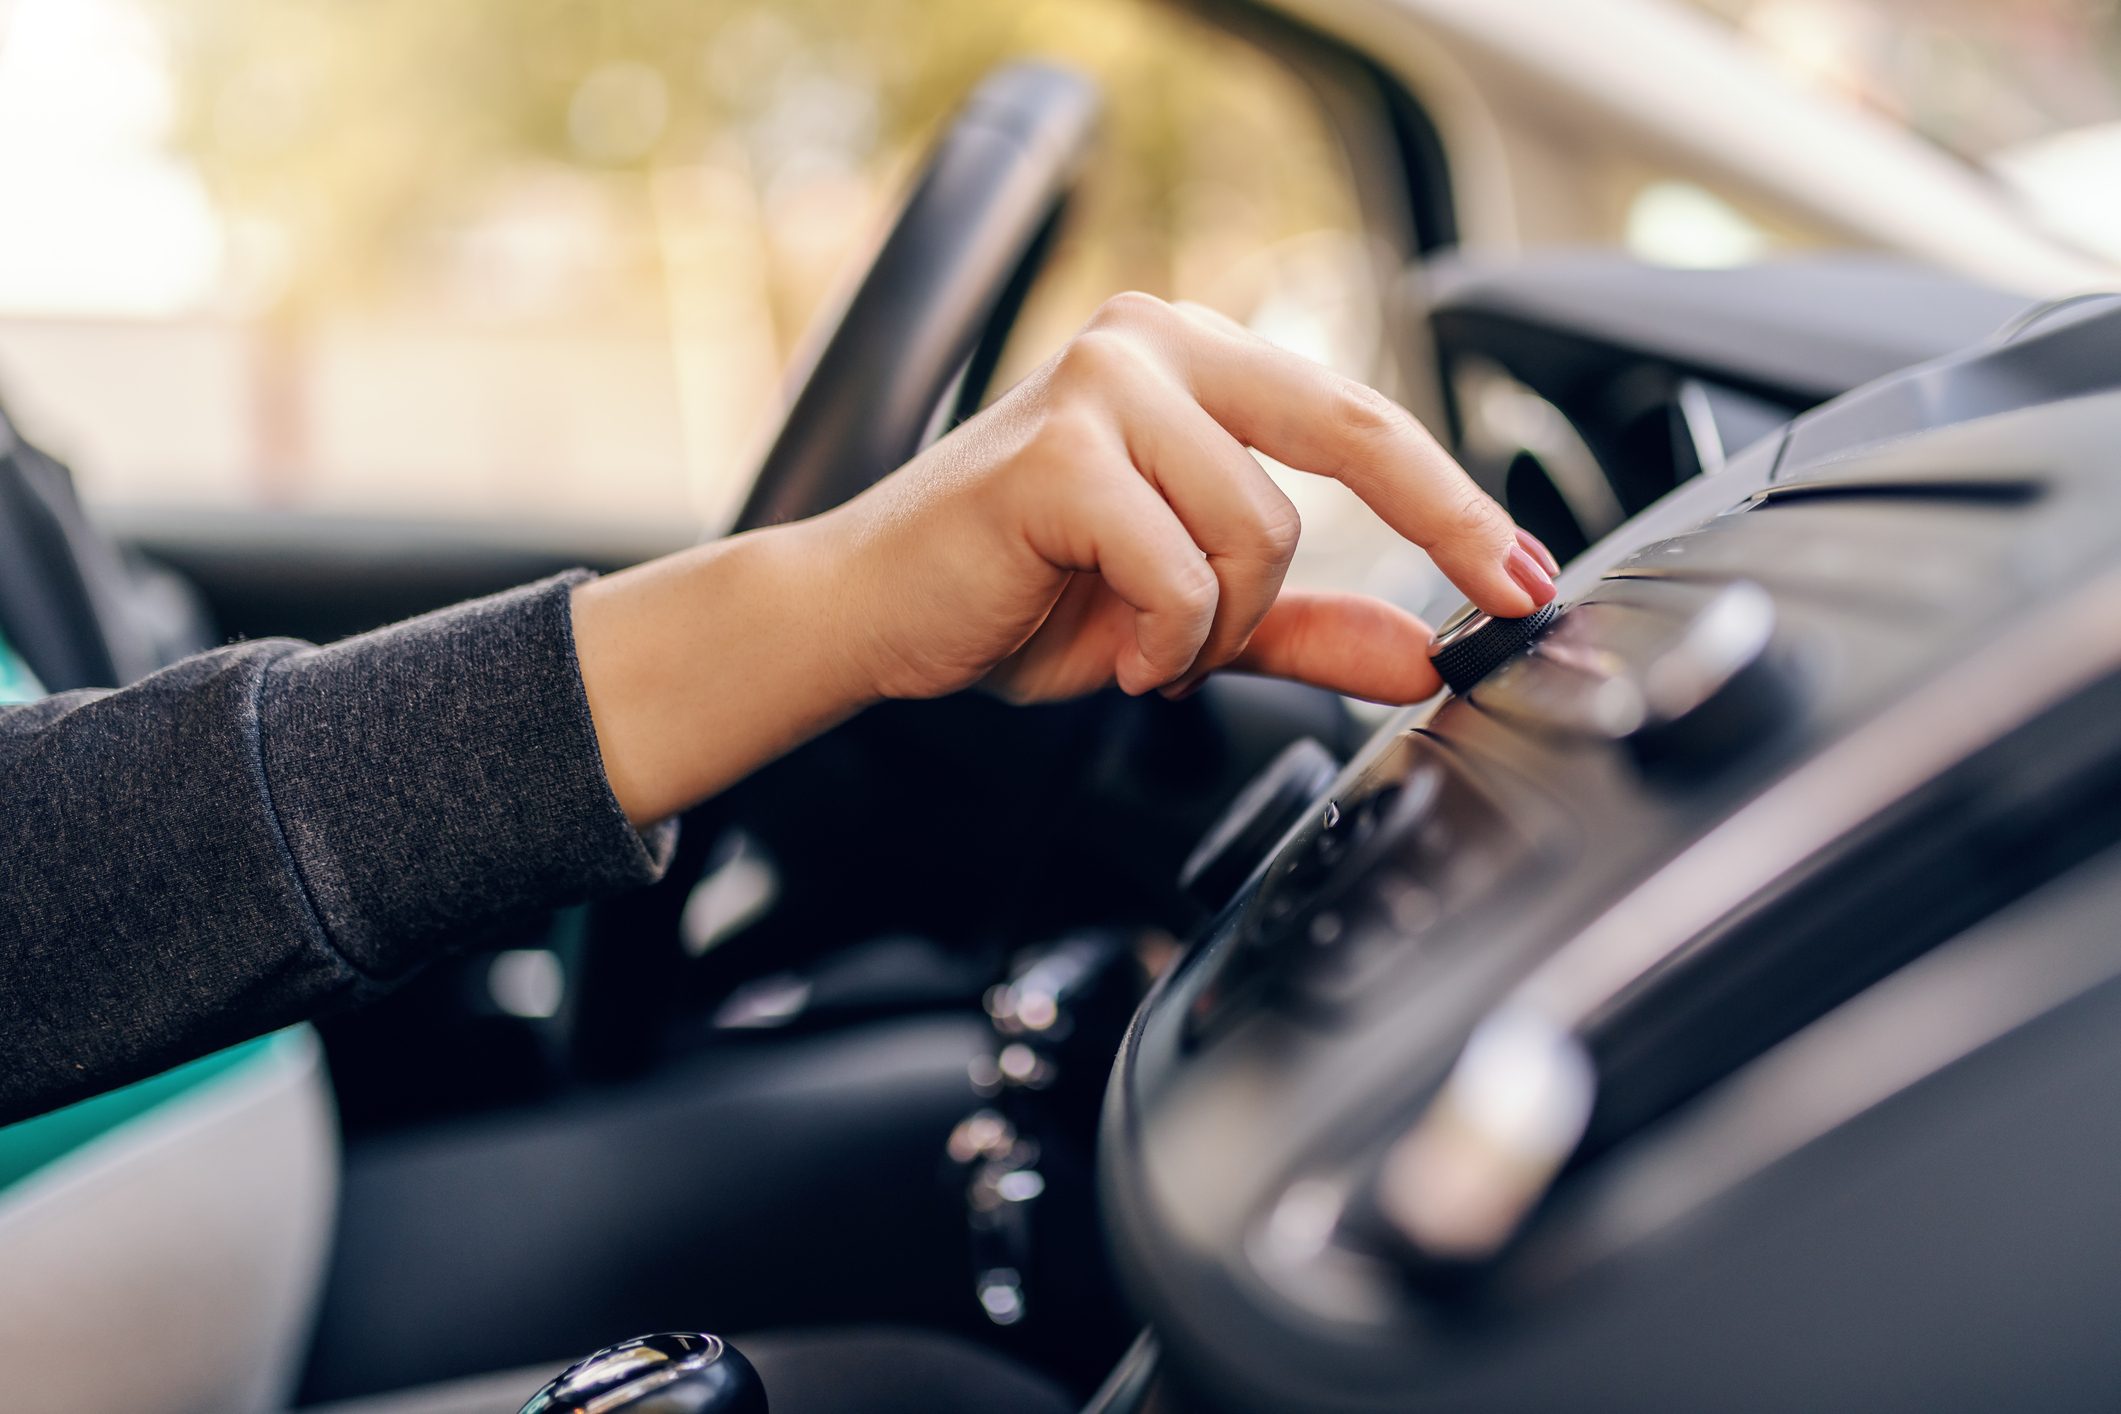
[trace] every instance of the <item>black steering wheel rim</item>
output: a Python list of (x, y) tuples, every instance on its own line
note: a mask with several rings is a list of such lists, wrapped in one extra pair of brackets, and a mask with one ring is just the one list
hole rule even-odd
[[(1092, 143), (1101, 97), (1092, 81), (1072, 71), (1043, 63), (1019, 63), (990, 73), (942, 132), (875, 259), (795, 383), (799, 389), (760, 467), (733, 532), (799, 519), (838, 505), (891, 472), (978, 400)], [(564, 1031), (570, 1068), (578, 1075), (610, 1079), (638, 1073), (658, 1055), (687, 961), (677, 942), (685, 901), (720, 834), (727, 803), (717, 800), (690, 812), (667, 876), (657, 885), (602, 902), (587, 913), (570, 984)]]
[(917, 453), (938, 425), (938, 413), (963, 412), (979, 395), (1093, 141), (1101, 97), (1094, 83), (1078, 71), (1027, 61), (999, 68), (982, 81), (936, 142), (886, 241), (798, 381), (799, 386), (732, 529), (740, 531), (815, 515), (853, 497)]

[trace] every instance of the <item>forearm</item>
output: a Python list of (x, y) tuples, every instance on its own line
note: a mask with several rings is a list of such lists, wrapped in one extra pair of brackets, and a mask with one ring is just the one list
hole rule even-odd
[(97, 1091), (385, 987), (450, 945), (512, 916), (653, 880), (667, 851), (662, 833), (643, 843), (606, 787), (571, 645), (568, 584), (550, 581), (324, 648), (286, 642), (252, 642), (193, 658), (115, 693), (75, 693), (0, 712), (0, 787), (6, 791), (9, 838), (0, 855), (0, 1122)]
[(640, 826), (661, 820), (728, 787), (764, 764), (860, 710), (873, 697), (846, 646), (850, 609), (835, 589), (827, 522), (806, 522), (733, 537), (586, 583), (574, 590), (574, 641), (606, 775), (627, 817)]

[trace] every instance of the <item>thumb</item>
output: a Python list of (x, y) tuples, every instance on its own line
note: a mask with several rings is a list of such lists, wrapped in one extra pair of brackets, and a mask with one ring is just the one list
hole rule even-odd
[(1299, 681), (1353, 697), (1399, 706), (1426, 699), (1442, 687), (1427, 655), (1432, 632), (1421, 619), (1382, 600), (1367, 596), (1335, 592), (1285, 591), (1259, 625), (1244, 650), (1228, 665), (1231, 669)]

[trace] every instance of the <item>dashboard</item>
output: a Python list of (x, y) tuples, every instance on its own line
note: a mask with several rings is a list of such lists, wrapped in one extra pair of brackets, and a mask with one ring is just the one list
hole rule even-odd
[(1108, 1091), (1101, 1148), (1103, 1209), (1123, 1277), (1179, 1385), (1210, 1408), (1251, 1411), (2111, 1407), (2121, 1366), (2091, 1315), (2121, 1302), (2121, 1228), (2104, 1197), (2121, 1165), (2121, 1026), (2121, 906), (2121, 298), (2043, 311), (1982, 346), (1876, 382), (1802, 416), (1651, 506), (1570, 563), (1555, 614), (1446, 631), (1446, 694), (1392, 718), (1345, 764), (1295, 752), (1203, 844), (1215, 916), (1137, 1014)]

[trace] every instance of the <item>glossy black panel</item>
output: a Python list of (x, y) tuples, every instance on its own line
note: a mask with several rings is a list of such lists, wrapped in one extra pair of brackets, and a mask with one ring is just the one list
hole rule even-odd
[[(1923, 1025), (1869, 1023), (1876, 1002), (2075, 870), (2114, 867), (2121, 820), (2121, 303), (1850, 396), (1677, 491), (1566, 568), (1553, 627), (1471, 686), (1391, 719), (1323, 792), (1255, 881), (1215, 920), (1138, 1016), (1108, 1097), (1103, 1180), (1122, 1267), (1176, 1374), (1223, 1412), (1381, 1414), (1414, 1410), (1991, 1408), (2014, 1381), (2072, 1410), (2121, 1385), (2110, 1341), (2031, 1339), (1975, 1357), (1962, 1347), (1985, 1323), (2012, 1330), (2038, 1271), (2009, 1248), (2019, 1234), (2084, 1291), (2110, 1292), (2114, 1267), (2055, 1258), (2053, 1236), (2072, 1225), (2107, 1253), (2121, 1240), (2107, 1204), (2070, 1185), (2064, 1201), (2025, 1163), (1923, 1182), (1910, 1145), (1957, 1146), (1960, 1112), (1901, 1102), (1954, 1057), (2005, 1038), (1983, 1011), (2023, 987), (1976, 988), (1923, 1011)], [(2113, 967), (2111, 918), (2073, 907), (2049, 931), (2049, 990), (2020, 1009), (2021, 1021)], [(2014, 1115), (2005, 1088), (1959, 1089), (1968, 1106), (2046, 1148), (2104, 1152), (2045, 1098)], [(1889, 1174), (1976, 1231), (1882, 1220), (1869, 1177)], [(1822, 1305), (1863, 1339), (1806, 1346), (1803, 1360), (1771, 1359), (1772, 1333), (1726, 1314), (1816, 1331)], [(1928, 1243), (1977, 1252), (2014, 1282), (1957, 1262), (1950, 1306), (1921, 1297)], [(1790, 1116), (1839, 1086), (1896, 1109), (1890, 1127), (1855, 1110), (1801, 1133)], [(1865, 1038), (1799, 1067), (1806, 1084), (1763, 1088), (1784, 1062), (1852, 1029)], [(1753, 1227), (1712, 1221), (1674, 1196), (1700, 1188), (1749, 1210)], [(1910, 1363), (1942, 1342), (1969, 1383), (1957, 1393)], [(1706, 1129), (1722, 1144), (1648, 1172), (1675, 1134)], [(1693, 1356), (1706, 1349), (1748, 1373), (1735, 1387)], [(1896, 1293), (1900, 1306), (1839, 1301), (1841, 1290)], [(1783, 1221), (1807, 1267), (1764, 1236)]]

